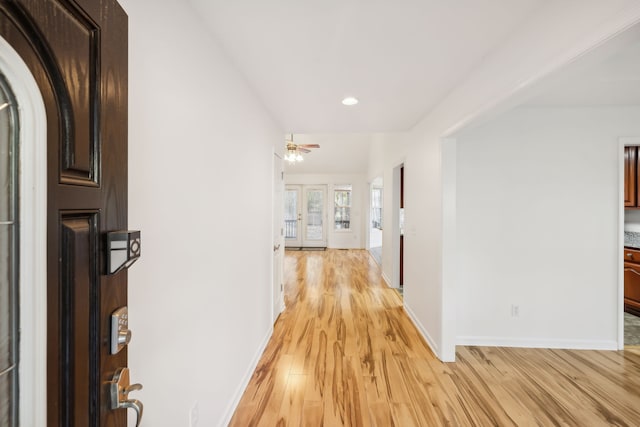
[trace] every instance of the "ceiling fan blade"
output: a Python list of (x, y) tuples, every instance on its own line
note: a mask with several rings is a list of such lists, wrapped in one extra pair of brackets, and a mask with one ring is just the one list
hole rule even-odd
[(318, 144), (298, 144), (298, 147), (311, 148), (320, 148), (320, 145)]
[(297, 150), (303, 153), (310, 153), (311, 151), (309, 149), (303, 148), (300, 146), (298, 146)]

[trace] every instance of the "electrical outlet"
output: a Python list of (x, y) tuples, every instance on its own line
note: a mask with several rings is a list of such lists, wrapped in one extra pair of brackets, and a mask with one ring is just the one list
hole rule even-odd
[(189, 415), (189, 427), (197, 427), (197, 426), (199, 419), (199, 406), (197, 401), (195, 401), (190, 410)]
[(511, 305), (511, 316), (516, 318), (519, 317), (519, 306), (517, 305)]

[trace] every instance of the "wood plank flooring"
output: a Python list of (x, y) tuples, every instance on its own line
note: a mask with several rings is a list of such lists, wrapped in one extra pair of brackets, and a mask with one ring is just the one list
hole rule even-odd
[(431, 352), (403, 310), (399, 295), (383, 283), (378, 266), (364, 250), (328, 250), (324, 252), (287, 252), (285, 258), (285, 293), (286, 309), (276, 323), (274, 333), (240, 402), (232, 419), (230, 426), (385, 426), (640, 426), (640, 353), (636, 351), (580, 351), (468, 347), (458, 347), (456, 363), (443, 364)]

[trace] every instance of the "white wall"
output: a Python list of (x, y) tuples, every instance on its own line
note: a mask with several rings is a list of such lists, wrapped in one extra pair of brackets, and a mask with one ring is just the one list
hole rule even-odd
[[(594, 107), (590, 108), (519, 108), (479, 128), (457, 135), (457, 312), (458, 344), (617, 349), (619, 221), (618, 178), (619, 136), (640, 136), (640, 107)], [(511, 305), (519, 305), (519, 317), (512, 317)]]
[[(443, 210), (455, 205), (455, 168), (449, 166), (455, 163), (455, 149), (442, 151), (443, 138), (464, 127), (480, 120), (509, 104), (525, 90), (576, 58), (628, 27), (640, 19), (640, 4), (633, 0), (614, 0), (610, 2), (569, 0), (561, 2), (549, 2), (481, 62), (471, 74), (419, 123), (407, 133), (380, 136), (380, 141), (374, 142), (370, 159), (369, 176), (378, 175), (381, 168), (386, 183), (398, 159), (404, 159), (406, 180), (405, 197), (406, 232), (405, 237), (405, 283), (404, 302), (405, 308), (425, 337), (436, 354), (443, 360), (450, 361), (455, 359), (456, 315), (456, 293), (455, 272), (445, 266), (454, 265), (443, 257), (455, 256), (455, 233), (442, 234), (449, 217), (443, 217)], [(383, 248), (383, 271), (388, 274), (393, 253), (385, 240)], [(385, 215), (388, 219), (388, 207), (385, 202)], [(396, 143), (399, 136), (404, 140), (401, 144)]]
[(187, 426), (192, 405), (199, 402), (199, 426), (225, 425), (272, 329), (271, 315), (272, 287), (271, 243), (272, 239), (272, 187), (273, 147), (281, 147), (284, 132), (276, 126), (218, 47), (197, 16), (185, 3), (177, 0), (122, 0), (130, 18), (129, 227), (142, 230), (142, 258), (129, 271), (129, 291), (130, 327), (134, 333), (128, 352), (133, 381), (143, 383), (144, 390), (131, 394), (145, 403), (144, 425), (163, 427)]
[[(285, 185), (315, 185), (322, 184), (327, 185), (327, 219), (326, 223), (328, 227), (327, 234), (327, 248), (350, 249), (361, 249), (365, 247), (365, 243), (368, 202), (368, 187), (364, 174), (295, 174), (285, 173)], [(335, 185), (342, 185), (344, 184), (352, 184), (352, 192), (351, 227), (350, 231), (340, 230), (335, 230), (333, 222), (333, 211), (334, 189)]]
[[(199, 21), (198, 17), (179, 0), (120, 0), (130, 16), (130, 227), (143, 230), (143, 258), (130, 270), (130, 322), (134, 335), (129, 354), (133, 380), (145, 383), (145, 389), (137, 395), (146, 403), (145, 423), (159, 427), (186, 425), (190, 406), (200, 401), (200, 425), (222, 424), (228, 415), (270, 331), (271, 271), (271, 147), (281, 145), (283, 130), (277, 129)], [(552, 2), (509, 38), (416, 127), (406, 134), (384, 135), (374, 144), (369, 177), (383, 175), (386, 184), (391, 182), (391, 169), (404, 161), (406, 169), (406, 223), (405, 306), (439, 356), (451, 361), (454, 332), (446, 323), (454, 300), (447, 299), (442, 278), (442, 200), (441, 137), (488, 111), (523, 88), (635, 21), (640, 15), (637, 2), (630, 0), (595, 1)], [(384, 231), (383, 271), (389, 272), (389, 234)], [(385, 197), (385, 221), (393, 216), (388, 214), (391, 197)], [(243, 159), (230, 160), (241, 145)], [(365, 233), (361, 226), (360, 246)]]

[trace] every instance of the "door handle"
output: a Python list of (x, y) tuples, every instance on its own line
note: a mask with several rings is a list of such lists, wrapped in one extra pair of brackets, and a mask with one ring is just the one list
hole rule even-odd
[(114, 375), (110, 384), (111, 410), (122, 409), (126, 409), (130, 408), (136, 410), (136, 427), (139, 427), (143, 414), (143, 403), (136, 399), (129, 399), (128, 394), (132, 391), (140, 390), (143, 388), (141, 384), (136, 384), (130, 385), (130, 377), (128, 368), (118, 368)]

